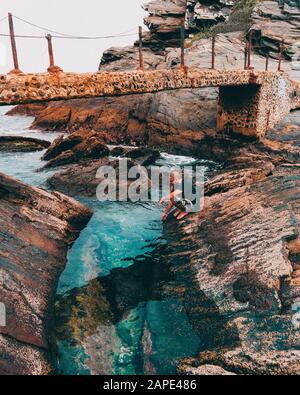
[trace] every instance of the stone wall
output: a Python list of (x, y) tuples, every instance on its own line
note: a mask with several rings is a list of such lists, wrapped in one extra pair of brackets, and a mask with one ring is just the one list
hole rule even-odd
[(268, 82), (260, 85), (256, 84), (240, 86), (221, 86), (219, 96), (217, 130), (221, 131), (225, 129), (229, 129), (246, 136), (257, 137), (264, 137), (265, 133), (283, 119), (288, 113), (291, 108), (291, 102), (292, 90), (289, 81), (282, 78), (276, 78), (274, 74), (274, 78)]
[[(145, 72), (134, 71), (130, 72), (107, 72), (88, 74), (73, 74), (69, 73), (14, 75), (6, 75), (0, 76), (0, 105), (18, 104), (80, 98), (107, 97), (143, 93), (151, 93), (189, 88), (220, 87), (231, 87), (232, 92), (242, 91), (244, 100), (237, 104), (232, 95), (228, 94), (229, 90), (221, 89), (221, 107), (219, 123), (219, 130), (231, 125), (235, 126), (237, 132), (248, 135), (263, 136), (266, 131), (288, 114), (292, 106), (291, 101), (291, 85), (286, 74), (271, 72), (203, 70), (204, 69), (190, 68), (186, 73), (178, 69), (149, 71)], [(249, 111), (252, 115), (250, 118)]]
[(253, 85), (249, 86), (240, 86), (220, 87), (218, 109), (217, 128), (220, 132), (225, 129), (231, 129), (244, 135), (255, 136), (258, 132), (257, 116), (261, 86), (257, 85)]

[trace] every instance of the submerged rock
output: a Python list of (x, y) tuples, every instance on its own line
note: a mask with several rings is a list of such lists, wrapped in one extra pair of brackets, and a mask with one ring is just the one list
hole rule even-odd
[[(97, 188), (102, 181), (107, 179), (106, 178), (97, 176), (98, 169), (104, 166), (108, 166), (116, 170), (116, 179), (119, 180), (119, 160), (111, 160), (107, 157), (97, 160), (95, 160), (69, 166), (66, 169), (56, 173), (48, 180), (48, 184), (54, 189), (71, 196), (81, 196), (96, 197)], [(114, 183), (110, 184), (114, 190), (116, 189), (117, 197), (119, 192), (120, 188), (128, 188), (135, 179), (130, 180), (121, 180), (115, 185)], [(138, 164), (132, 161), (127, 161), (128, 169)]]
[(72, 244), (91, 217), (91, 211), (74, 200), (56, 192), (52, 194), (40, 189), (31, 187), (4, 175), (0, 174), (0, 300), (6, 307), (7, 320), (6, 326), (0, 328), (0, 374), (42, 375), (52, 372), (53, 357), (50, 345), (49, 330), (52, 314), (55, 291), (59, 277), (65, 266), (68, 247)]
[(17, 136), (0, 136), (0, 152), (27, 152), (40, 151), (45, 149), (50, 146), (50, 142), (48, 141), (33, 138)]

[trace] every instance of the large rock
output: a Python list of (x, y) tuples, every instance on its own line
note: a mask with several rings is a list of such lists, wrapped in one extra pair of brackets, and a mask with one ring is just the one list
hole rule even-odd
[[(121, 144), (149, 146), (180, 152), (191, 153), (206, 134), (210, 135), (215, 133), (217, 110), (217, 93), (215, 89), (186, 90), (179, 91), (111, 98), (83, 99), (64, 102), (50, 103), (46, 110), (37, 115), (33, 128), (42, 128), (46, 125), (50, 129), (61, 123), (61, 112), (70, 114), (68, 123), (64, 123), (64, 127), (72, 133), (82, 128), (94, 130), (102, 141), (108, 144)], [(47, 116), (51, 112), (51, 121)], [(65, 143), (69, 142), (68, 138)]]
[(99, 159), (108, 155), (109, 154), (109, 150), (99, 137), (96, 132), (87, 130), (81, 130), (64, 138), (63, 137), (59, 137), (53, 142), (44, 155), (42, 159), (44, 160), (48, 160), (48, 162), (45, 166), (45, 168), (55, 167), (95, 159)]
[(31, 104), (23, 105), (19, 105), (15, 107), (14, 107), (6, 113), (6, 115), (11, 116), (19, 115), (26, 116), (35, 116), (40, 112), (46, 108), (47, 104), (45, 103), (33, 103)]
[(264, 55), (268, 54), (271, 57), (277, 59), (279, 58), (281, 43), (284, 39), (283, 55), (285, 58), (292, 61), (291, 67), (294, 72), (294, 75), (299, 74), (300, 66), (300, 40), (299, 36), (300, 22), (300, 9), (297, 7), (293, 7), (286, 4), (281, 6), (275, 1), (263, 1), (256, 6), (252, 15), (252, 24), (251, 29), (254, 33), (253, 38), (254, 45), (258, 52)]
[(49, 339), (49, 326), (52, 315), (53, 303), (58, 279), (65, 266), (68, 247), (72, 244), (91, 216), (90, 210), (73, 200), (56, 192), (52, 194), (40, 189), (31, 187), (4, 175), (0, 173), (0, 226), (1, 230), (0, 241), (0, 302), (6, 306), (7, 322), (5, 327), (0, 327), (0, 374), (17, 374), (36, 375), (47, 374), (52, 371), (52, 355)]
[(200, 30), (211, 26), (227, 20), (230, 13), (232, 7), (236, 1), (234, 0), (209, 1), (187, 0), (187, 6), (186, 17), (187, 27), (190, 32), (196, 32)]
[[(169, 243), (169, 253), (163, 258), (168, 261), (180, 258), (173, 252), (180, 250), (195, 277), (183, 297), (193, 327), (197, 329), (203, 343), (203, 350), (194, 361), (184, 360), (182, 364), (190, 366), (189, 371), (206, 364), (217, 365), (230, 372), (241, 374), (300, 374), (299, 331), (293, 324), (293, 307), (300, 296), (300, 289), (295, 275), (299, 266), (300, 188), (299, 168), (280, 166), (258, 178), (256, 173), (249, 177), (247, 183), (231, 183), (232, 177), (243, 176), (243, 171), (233, 174), (228, 172), (223, 175), (233, 189), (224, 190), (212, 187), (215, 183), (219, 184), (218, 177), (210, 181), (209, 186), (215, 191), (212, 195), (206, 197), (203, 211), (190, 215), (181, 225), (174, 228), (173, 220), (166, 224), (164, 235)], [(193, 294), (197, 288), (202, 292), (202, 298)]]
[(0, 136), (0, 152), (27, 152), (40, 151), (45, 149), (50, 146), (50, 142), (43, 140), (33, 138), (18, 136)]
[(211, 26), (227, 20), (235, 0), (212, 1), (184, 0), (153, 0), (142, 7), (150, 14), (143, 20), (149, 29), (149, 33), (145, 33), (143, 39), (143, 44), (149, 47), (156, 52), (162, 52), (167, 47), (180, 47), (180, 28), (185, 27), (186, 34), (202, 31)]
[(158, 0), (153, 0), (143, 6), (143, 7), (150, 15), (144, 19), (144, 21), (150, 31), (150, 36), (146, 36), (146, 40), (144, 40), (144, 44), (148, 45), (154, 49), (164, 49), (166, 43), (172, 46), (179, 46), (180, 29), (185, 24), (186, 0), (168, 0), (164, 1)]
[[(138, 47), (134, 46), (130, 46), (121, 48), (112, 47), (107, 50), (103, 52), (102, 58), (99, 66), (99, 70), (114, 71), (128, 71), (140, 68), (139, 67), (139, 52)], [(162, 68), (165, 62), (165, 57), (161, 55), (155, 53), (148, 48), (144, 48), (143, 51), (144, 65), (145, 69), (157, 69)]]
[[(48, 184), (54, 189), (71, 196), (86, 196), (96, 198), (96, 194), (97, 188), (102, 181), (107, 181), (106, 177), (101, 177), (97, 176), (98, 169), (101, 167), (108, 166), (116, 170), (116, 178), (117, 184), (111, 184), (111, 189), (116, 189), (116, 198), (118, 198), (120, 188), (128, 188), (135, 179), (125, 180), (119, 179), (119, 170), (120, 160), (112, 160), (106, 157), (99, 160), (95, 160), (69, 166), (65, 169), (56, 173), (48, 179)], [(133, 166), (138, 164), (130, 160), (126, 161), (128, 170)]]

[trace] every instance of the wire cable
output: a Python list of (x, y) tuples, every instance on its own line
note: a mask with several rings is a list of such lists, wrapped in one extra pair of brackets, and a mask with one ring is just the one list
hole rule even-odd
[[(89, 38), (85, 37), (75, 36), (70, 37), (68, 36), (62, 36), (52, 35), (52, 38), (62, 39), (66, 39), (85, 40), (98, 40), (103, 39), (120, 38), (124, 37), (137, 36), (137, 32), (133, 34), (115, 35)], [(36, 39), (45, 39), (47, 35), (42, 36), (38, 35), (22, 35), (16, 34), (13, 36), (17, 38)], [(8, 34), (0, 33), (0, 37), (10, 37), (10, 35)]]
[(137, 27), (131, 29), (114, 35), (108, 36), (85, 36), (73, 35), (60, 32), (50, 29), (41, 26), (26, 20), (15, 15), (13, 15), (13, 17), (22, 22), (39, 29), (45, 31), (55, 34), (57, 36), (52, 36), (58, 38), (58, 36), (62, 36), (66, 38), (83, 39), (89, 39), (93, 40), (109, 38), (116, 37), (123, 37), (135, 30), (137, 31)]
[(0, 23), (7, 19), (9, 17), (7, 16), (3, 17), (5, 18), (0, 19)]

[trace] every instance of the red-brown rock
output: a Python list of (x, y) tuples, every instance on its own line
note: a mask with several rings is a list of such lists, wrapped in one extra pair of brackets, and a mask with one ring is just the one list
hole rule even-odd
[(7, 326), (0, 328), (0, 374), (17, 374), (36, 375), (47, 374), (52, 371), (52, 360), (50, 351), (49, 332), (49, 325), (52, 313), (55, 291), (59, 277), (65, 266), (68, 247), (72, 244), (86, 224), (91, 216), (91, 211), (74, 200), (56, 192), (51, 194), (41, 189), (30, 187), (0, 173), (0, 280), (0, 301), (6, 306), (7, 316)]

